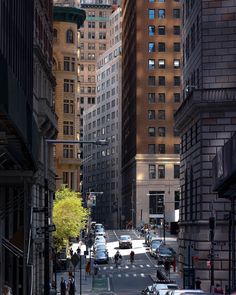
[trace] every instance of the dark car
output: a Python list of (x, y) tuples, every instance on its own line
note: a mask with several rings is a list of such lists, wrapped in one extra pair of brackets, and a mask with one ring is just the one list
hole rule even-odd
[(158, 264), (164, 264), (166, 260), (171, 261), (169, 262), (173, 263), (175, 255), (173, 253), (169, 248), (164, 246), (160, 246), (156, 251), (156, 257), (158, 261)]
[(108, 254), (108, 252), (103, 250), (100, 250), (96, 251), (96, 252), (94, 256), (94, 263), (101, 264), (108, 263), (109, 259)]
[(156, 257), (156, 251), (162, 244), (162, 240), (158, 239), (160, 240), (152, 240), (152, 243), (151, 241), (149, 252), (151, 256)]
[(128, 235), (121, 235), (119, 239), (119, 248), (132, 248), (132, 241), (130, 236)]

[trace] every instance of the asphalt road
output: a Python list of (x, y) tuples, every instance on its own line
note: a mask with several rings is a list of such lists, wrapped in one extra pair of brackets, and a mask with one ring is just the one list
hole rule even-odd
[[(151, 275), (155, 275), (156, 271), (156, 259), (151, 258), (146, 247), (144, 243), (144, 238), (139, 236), (136, 231), (128, 230), (110, 230), (106, 231), (107, 235), (107, 246), (110, 258), (108, 265), (102, 264), (100, 267), (99, 274), (97, 278), (97, 287), (96, 284), (96, 279), (94, 282), (94, 289), (98, 290), (106, 285), (108, 289), (107, 291), (112, 291), (118, 295), (129, 295), (140, 294), (141, 290), (152, 283)], [(132, 265), (129, 258), (129, 256), (131, 249), (119, 249), (118, 239), (121, 234), (129, 234), (131, 237), (133, 245), (132, 249), (135, 253), (135, 260)], [(117, 267), (115, 266), (113, 258), (117, 250), (119, 250), (122, 256), (122, 260), (121, 264)]]

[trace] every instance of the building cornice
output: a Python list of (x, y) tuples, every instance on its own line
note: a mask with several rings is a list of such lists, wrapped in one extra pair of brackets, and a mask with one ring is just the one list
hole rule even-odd
[(77, 24), (78, 29), (82, 26), (86, 18), (86, 13), (84, 10), (74, 7), (55, 6), (53, 8), (53, 20), (55, 21), (64, 22), (73, 23)]
[(212, 89), (194, 89), (189, 95), (182, 103), (178, 110), (176, 111), (175, 116), (175, 126), (178, 131), (182, 130), (200, 114), (204, 112), (216, 112), (229, 111), (236, 107), (236, 88), (216, 88)]

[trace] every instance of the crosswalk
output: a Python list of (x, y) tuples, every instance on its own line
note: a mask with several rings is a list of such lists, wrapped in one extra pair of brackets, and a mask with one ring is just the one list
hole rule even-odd
[(99, 274), (98, 277), (103, 278), (121, 278), (119, 279), (124, 278), (129, 278), (133, 277), (134, 278), (141, 277), (145, 278), (143, 277), (148, 277), (149, 275), (150, 274), (140, 273), (136, 274), (138, 273), (114, 273), (112, 274)]
[(159, 267), (157, 265), (143, 264), (121, 264), (120, 266), (119, 264), (117, 268), (115, 265), (103, 266), (100, 265), (100, 270), (111, 270), (122, 269), (126, 270), (130, 269), (147, 268), (155, 268)]

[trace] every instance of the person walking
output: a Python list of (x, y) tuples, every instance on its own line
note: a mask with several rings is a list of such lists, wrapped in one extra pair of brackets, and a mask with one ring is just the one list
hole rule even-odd
[(94, 267), (94, 275), (97, 275), (99, 270), (99, 267), (97, 263), (95, 261), (94, 265), (93, 269)]
[(134, 258), (135, 254), (133, 250), (130, 252), (130, 262), (133, 263), (134, 262)]
[(75, 281), (73, 276), (72, 276), (69, 281), (69, 295), (75, 295)]
[(85, 278), (88, 274), (89, 276), (91, 272), (91, 264), (89, 260), (86, 265), (85, 272)]
[(65, 280), (62, 276), (61, 278), (61, 282), (60, 285), (61, 295), (66, 295), (67, 285)]
[(199, 277), (197, 277), (195, 283), (195, 288), (197, 289), (201, 289), (201, 281)]

